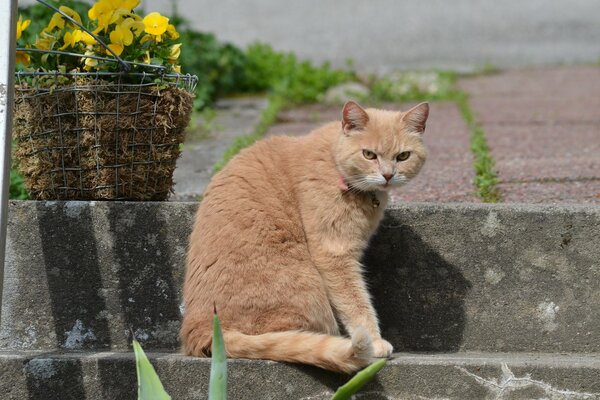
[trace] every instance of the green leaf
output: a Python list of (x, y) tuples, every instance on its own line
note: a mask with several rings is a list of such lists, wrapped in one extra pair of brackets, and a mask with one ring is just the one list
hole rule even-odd
[(374, 378), (377, 373), (383, 368), (386, 363), (384, 358), (373, 363), (359, 372), (349, 381), (338, 389), (331, 399), (332, 400), (348, 400), (356, 393), (367, 383)]
[(152, 365), (145, 354), (140, 344), (134, 338), (133, 342), (133, 346), (136, 359), (136, 366), (138, 385), (138, 400), (171, 400), (171, 398), (165, 391), (161, 382)]
[(227, 360), (221, 326), (218, 316), (215, 311), (213, 322), (213, 333), (212, 348), (211, 352), (212, 356), (209, 389), (209, 400), (227, 400)]

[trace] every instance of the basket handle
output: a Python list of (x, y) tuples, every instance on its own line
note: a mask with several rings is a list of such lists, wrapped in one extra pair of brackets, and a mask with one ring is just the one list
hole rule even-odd
[(130, 70), (128, 63), (123, 60), (108, 46), (95, 34), (89, 30), (81, 24), (62, 11), (56, 7), (48, 3), (44, 0), (36, 0), (36, 1), (60, 14), (74, 24), (89, 34), (106, 50), (115, 58), (115, 60), (120, 66), (122, 72), (126, 72)]

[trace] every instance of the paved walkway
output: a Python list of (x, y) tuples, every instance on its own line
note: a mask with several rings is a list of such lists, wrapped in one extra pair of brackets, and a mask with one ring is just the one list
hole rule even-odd
[(465, 79), (460, 82), (461, 88), (470, 93), (470, 103), (476, 118), (485, 131), (500, 180), (499, 188), (505, 202), (548, 203), (600, 203), (600, 68), (595, 66), (518, 70), (495, 75)]
[[(485, 131), (500, 180), (499, 188), (505, 202), (545, 203), (600, 203), (600, 67), (580, 66), (506, 71), (499, 74), (461, 79), (459, 87), (470, 94), (470, 103), (476, 119)], [(422, 172), (414, 181), (391, 194), (394, 201), (479, 202), (473, 183), (473, 159), (469, 142), (470, 132), (454, 103), (432, 103), (430, 117), (424, 139), (429, 149), (429, 158)], [(201, 193), (210, 175), (210, 168), (233, 137), (248, 132), (260, 110), (254, 105), (247, 114), (215, 134), (210, 140), (187, 145), (175, 176), (177, 183), (175, 200), (191, 199)], [(313, 105), (291, 109), (280, 114), (279, 121), (269, 129), (267, 135), (299, 135), (304, 134), (326, 122), (339, 119), (341, 106)], [(412, 104), (385, 104), (385, 108), (407, 110)]]

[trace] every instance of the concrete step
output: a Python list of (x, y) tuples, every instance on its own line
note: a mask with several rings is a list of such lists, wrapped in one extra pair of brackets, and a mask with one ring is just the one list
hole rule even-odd
[[(524, 399), (600, 399), (600, 354), (559, 354), (458, 353), (437, 355), (395, 354), (375, 380), (365, 387), (357, 399)], [(56, 400), (135, 399), (137, 390), (134, 357), (132, 353), (98, 352), (74, 353), (0, 352), (0, 391), (3, 399)], [(348, 376), (331, 373), (311, 367), (290, 365), (266, 361), (229, 360), (229, 397), (233, 399), (289, 399), (322, 400), (329, 399), (336, 388), (348, 380)], [(170, 353), (148, 353), (149, 357), (172, 399), (206, 399), (210, 365), (210, 360), (193, 358)]]
[[(600, 353), (600, 206), (549, 206), (411, 203), (391, 206), (365, 258), (369, 284), (383, 326), (383, 334), (399, 351), (438, 352), (471, 351), (498, 352), (549, 352)], [(129, 330), (133, 330), (145, 349), (177, 350), (181, 306), (180, 297), (185, 252), (196, 203), (51, 202), (12, 202), (10, 206), (6, 273), (0, 337), (0, 350), (126, 350), (130, 341)]]

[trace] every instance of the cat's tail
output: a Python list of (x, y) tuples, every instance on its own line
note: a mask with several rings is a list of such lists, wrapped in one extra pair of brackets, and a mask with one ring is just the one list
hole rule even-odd
[(348, 373), (353, 372), (367, 365), (373, 354), (373, 345), (370, 337), (365, 329), (359, 328), (353, 334), (351, 339), (323, 334), (298, 331), (275, 332), (256, 335), (248, 335), (235, 331), (223, 331), (225, 345), (228, 355), (233, 358), (267, 359), (277, 361), (300, 363), (314, 365), (329, 370)]

